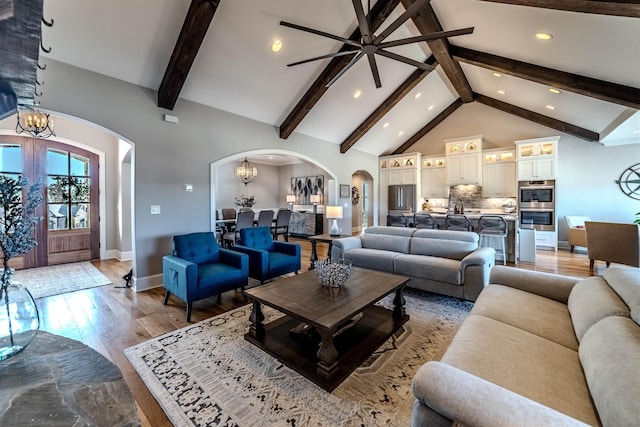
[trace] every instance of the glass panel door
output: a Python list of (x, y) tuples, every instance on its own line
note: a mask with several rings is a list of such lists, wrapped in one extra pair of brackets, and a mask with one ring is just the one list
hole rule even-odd
[(91, 189), (90, 168), (89, 159), (74, 153), (70, 153), (62, 150), (49, 148), (47, 154), (48, 210), (48, 230), (62, 230), (90, 228)]

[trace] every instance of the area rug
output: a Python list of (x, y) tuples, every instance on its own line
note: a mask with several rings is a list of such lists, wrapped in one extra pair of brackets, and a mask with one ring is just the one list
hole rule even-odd
[(112, 282), (89, 262), (84, 262), (72, 263), (41, 267), (21, 270), (17, 270), (13, 276), (14, 280), (25, 285), (35, 299), (106, 285)]
[[(377, 425), (406, 426), (410, 424), (411, 410), (414, 400), (411, 390), (411, 382), (417, 369), (429, 360), (439, 359), (471, 308), (471, 303), (408, 289), (406, 296), (409, 321), (362, 365), (330, 394), (245, 340), (243, 336), (249, 325), (250, 304), (126, 349), (124, 353), (175, 426), (373, 426)], [(267, 322), (282, 315), (266, 306), (263, 311)], [(392, 309), (392, 299), (390, 295), (378, 304)]]

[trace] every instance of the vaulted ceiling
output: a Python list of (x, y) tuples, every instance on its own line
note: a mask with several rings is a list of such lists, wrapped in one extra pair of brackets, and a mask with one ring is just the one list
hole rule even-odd
[[(341, 153), (353, 148), (376, 154), (407, 151), (464, 104), (479, 103), (583, 139), (587, 143), (640, 142), (640, 56), (640, 2), (634, 0), (606, 1), (582, 0), (523, 0), (519, 1), (431, 0), (387, 39), (394, 40), (444, 30), (474, 27), (472, 34), (388, 48), (395, 53), (435, 66), (435, 71), (426, 71), (389, 59), (376, 56), (382, 87), (376, 90), (367, 60), (359, 61), (327, 89), (325, 85), (352, 59), (349, 55), (287, 67), (292, 62), (336, 52), (344, 47), (341, 42), (278, 25), (283, 20), (354, 40), (361, 40), (352, 2), (348, 0), (86, 0), (44, 1), (44, 16), (56, 21), (52, 28), (43, 28), (43, 38), (53, 49), (42, 56), (157, 90), (159, 107), (170, 110), (183, 98), (277, 126), (282, 139), (296, 131), (340, 145)], [(370, 22), (378, 33), (404, 12), (415, 0), (372, 0)], [(276, 53), (270, 51), (273, 40), (282, 40), (282, 49)], [(536, 40), (535, 33), (552, 33), (552, 40)], [(366, 12), (369, 0), (361, 0)]]

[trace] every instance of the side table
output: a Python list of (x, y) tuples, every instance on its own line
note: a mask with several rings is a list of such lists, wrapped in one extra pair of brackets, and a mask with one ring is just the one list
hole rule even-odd
[(328, 234), (323, 234), (311, 236), (308, 237), (311, 243), (311, 250), (310, 263), (309, 270), (315, 269), (315, 264), (318, 259), (317, 250), (316, 246), (318, 242), (329, 243), (328, 252), (328, 257), (331, 258), (331, 253), (333, 242), (334, 240), (342, 238), (351, 237), (350, 235), (341, 235), (333, 236), (327, 233)]

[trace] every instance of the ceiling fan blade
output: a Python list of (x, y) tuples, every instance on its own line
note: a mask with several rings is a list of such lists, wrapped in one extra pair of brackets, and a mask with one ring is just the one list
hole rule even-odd
[(352, 0), (358, 22), (358, 24), (363, 41), (364, 44), (368, 44), (372, 42), (372, 38), (368, 22), (362, 5), (361, 0)]
[(377, 65), (374, 54), (367, 54), (367, 56), (370, 66), (372, 74), (376, 88), (380, 88), (381, 86), (381, 82), (379, 73)]
[(473, 33), (475, 27), (470, 27), (462, 29), (447, 31), (440, 31), (427, 34), (419, 36), (396, 40), (388, 42), (381, 43), (377, 46), (380, 48), (386, 48), (390, 47), (404, 45), (424, 41), (434, 40), (436, 39), (450, 37), (469, 34)]
[(325, 87), (328, 88), (334, 84), (339, 78), (355, 64), (358, 60), (364, 56), (364, 52), (359, 52), (345, 67), (328, 82)]
[(318, 30), (287, 22), (283, 21), (280, 21), (280, 25), (302, 31), (325, 37), (339, 41), (343, 43), (351, 45), (359, 48), (362, 47), (362, 44), (356, 41), (345, 38), (331, 34)]
[(404, 13), (393, 22), (375, 38), (374, 43), (377, 44), (381, 43), (383, 41), (399, 27), (412, 16), (430, 0), (416, 0), (410, 7), (406, 9)]
[(352, 54), (359, 52), (359, 50), (350, 50), (346, 51), (341, 51), (316, 57), (288, 64), (286, 65), (289, 67), (298, 65), (323, 59), (347, 55)]
[(426, 71), (431, 71), (435, 69), (435, 67), (425, 63), (416, 61), (410, 58), (387, 51), (379, 49), (376, 53), (394, 60), (405, 63)]

